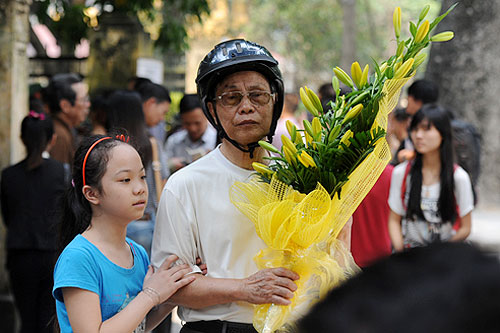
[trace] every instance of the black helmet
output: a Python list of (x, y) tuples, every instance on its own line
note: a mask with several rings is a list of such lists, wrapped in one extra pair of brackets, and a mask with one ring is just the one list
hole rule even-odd
[(240, 39), (235, 39), (220, 43), (213, 48), (205, 57), (199, 65), (196, 81), (198, 95), (201, 101), (203, 110), (210, 123), (216, 128), (221, 138), (225, 138), (240, 150), (253, 154), (253, 150), (258, 146), (258, 143), (253, 143), (248, 145), (248, 150), (244, 149), (241, 145), (230, 138), (228, 136), (220, 124), (216, 113), (215, 118), (210, 114), (207, 104), (215, 98), (215, 86), (227, 76), (236, 72), (245, 71), (253, 71), (258, 72), (265, 76), (271, 87), (272, 92), (276, 93), (277, 97), (274, 105), (272, 121), (269, 132), (266, 136), (271, 143), (276, 128), (277, 122), (282, 112), (284, 100), (284, 89), (282, 76), (278, 66), (278, 62), (267, 49), (255, 43)]

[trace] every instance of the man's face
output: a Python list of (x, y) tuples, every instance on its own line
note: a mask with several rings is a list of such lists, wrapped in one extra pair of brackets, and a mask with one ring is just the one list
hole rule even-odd
[(166, 101), (161, 102), (157, 102), (156, 98), (152, 97), (143, 103), (143, 107), (145, 118), (146, 123), (148, 127), (153, 127), (159, 124), (161, 120), (163, 120), (168, 112), (170, 107), (170, 102)]
[(182, 125), (186, 130), (189, 136), (190, 140), (194, 142), (199, 140), (205, 132), (208, 123), (206, 118), (201, 108), (196, 108), (192, 110), (181, 114)]
[(412, 116), (422, 107), (423, 103), (421, 100), (418, 100), (413, 97), (414, 96), (409, 95), (407, 99), (408, 102), (406, 110), (407, 113)]
[[(276, 99), (271, 95), (267, 103), (258, 103), (251, 100), (250, 96), (246, 95), (250, 92), (256, 93), (262, 95), (271, 93), (270, 85), (264, 76), (258, 72), (248, 71), (233, 73), (227, 77), (220, 83), (216, 87), (215, 101), (207, 103), (209, 110), (212, 114), (216, 111), (222, 126), (229, 137), (244, 146), (256, 141), (260, 140), (268, 134), (272, 120), (273, 108)], [(225, 105), (224, 100), (217, 97), (231, 92), (239, 92), (245, 95), (239, 103), (231, 106)]]
[(67, 107), (63, 111), (66, 115), (74, 128), (79, 125), (86, 119), (89, 112), (90, 103), (88, 93), (88, 85), (82, 82), (78, 82), (71, 85), (71, 87), (76, 94), (76, 96), (74, 104), (67, 103)]

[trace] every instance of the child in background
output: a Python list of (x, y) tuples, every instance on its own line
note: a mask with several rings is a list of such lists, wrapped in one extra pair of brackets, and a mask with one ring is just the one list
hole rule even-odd
[[(467, 238), (471, 230), (471, 212), (474, 207), (473, 192), (469, 175), (459, 165), (454, 165), (451, 127), (449, 118), (445, 110), (435, 105), (426, 105), (413, 116), (410, 126), (410, 134), (416, 153), (415, 160), (398, 165), (393, 171), (389, 199), (389, 204), (391, 211), (389, 217), (389, 232), (392, 244), (396, 251), (401, 251), (405, 248), (424, 246), (436, 242), (461, 241)], [(459, 221), (457, 231), (453, 228), (455, 221)]]
[(26, 148), (27, 154), (26, 158), (20, 162), (3, 170), (1, 181), (1, 210), (6, 229), (7, 269), (9, 273), (10, 284), (21, 321), (21, 332), (52, 332), (50, 322), (56, 312), (51, 292), (53, 283), (52, 270), (57, 254), (56, 220), (55, 216), (57, 204), (63, 194), (69, 175), (69, 168), (65, 168), (61, 162), (51, 159), (47, 152), (54, 141), (54, 131), (52, 119), (39, 108), (39, 112), (32, 110), (23, 120), (21, 126), (21, 138)]
[(195, 276), (184, 276), (191, 271), (187, 265), (171, 266), (178, 258), (172, 255), (154, 272), (144, 248), (126, 237), (127, 224), (142, 216), (147, 203), (148, 190), (145, 178), (145, 170), (138, 153), (123, 136), (118, 139), (107, 136), (94, 136), (83, 140), (75, 155), (73, 169), (73, 186), (66, 195), (60, 233), (63, 250), (55, 266), (53, 295), (56, 299), (57, 316), (61, 332), (141, 332), (153, 329), (174, 307), (164, 303), (176, 291), (194, 280)]

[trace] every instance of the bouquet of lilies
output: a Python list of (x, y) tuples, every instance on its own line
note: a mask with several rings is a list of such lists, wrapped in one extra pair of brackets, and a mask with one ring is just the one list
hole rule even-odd
[[(351, 76), (339, 67), (333, 69), (332, 85), (338, 97), (324, 109), (317, 95), (307, 87), (300, 88), (301, 101), (313, 116), (312, 123), (304, 119), (304, 130), (300, 130), (290, 122), (286, 122), (289, 136), (282, 136), (283, 145), (280, 151), (265, 141), (259, 142), (261, 147), (271, 152), (270, 164), (253, 163), (257, 175), (244, 183), (238, 182), (233, 185), (230, 195), (232, 201), (255, 225), (257, 233), (269, 247), (260, 251), (255, 260), (259, 268), (286, 267), (299, 274), (298, 288), (290, 306), (279, 306), (271, 304), (255, 306), (254, 325), (259, 332), (272, 332), (286, 329), (334, 286), (357, 271), (348, 249), (338, 238), (344, 225), (374, 184), (391, 158), (389, 148), (385, 138), (388, 115), (397, 104), (402, 87), (415, 73), (427, 56), (420, 52), (432, 42), (441, 42), (453, 39), (453, 32), (449, 31), (430, 36), (431, 31), (454, 7), (435, 19), (432, 23), (425, 19), (430, 6), (426, 6), (421, 12), (417, 23), (410, 22), (410, 38), (401, 39), (401, 8), (396, 8), (393, 15), (394, 28), (397, 46), (396, 53), (381, 64), (374, 62), (372, 75), (368, 64), (362, 69), (357, 61), (351, 65)], [(351, 88), (352, 92), (341, 96), (340, 81)]]

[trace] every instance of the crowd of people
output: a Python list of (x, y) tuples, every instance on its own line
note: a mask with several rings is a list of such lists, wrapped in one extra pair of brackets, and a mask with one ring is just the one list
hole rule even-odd
[[(162, 322), (176, 305), (184, 323), (181, 332), (256, 332), (252, 325), (253, 304), (290, 305), (300, 275), (281, 267), (258, 270), (252, 257), (265, 246), (246, 217), (229, 200), (229, 189), (235, 181), (245, 181), (252, 173), (252, 162), (264, 162), (267, 153), (257, 143), (264, 138), (278, 146), (280, 135), (286, 133), (286, 120), (300, 126), (297, 94), (286, 93), (278, 63), (265, 47), (239, 38), (216, 45), (201, 62), (196, 80), (198, 94), (185, 94), (179, 105), (180, 128), (174, 133), (166, 131), (165, 118), (172, 102), (167, 88), (143, 78), (132, 78), (124, 90), (102, 90), (90, 100), (87, 86), (78, 74), (59, 74), (52, 77), (41, 99), (30, 99), (30, 112), (22, 121), (21, 136), (27, 152), (25, 160), (2, 171), (1, 186), (2, 217), (7, 229), (7, 268), (23, 332), (52, 332), (54, 324), (62, 332), (84, 331), (117, 332), (148, 332)], [(445, 243), (465, 241), (471, 230), (471, 213), (477, 200), (470, 174), (478, 170), (454, 162), (453, 126), (449, 111), (438, 105), (438, 89), (431, 81), (417, 80), (408, 89), (408, 106), (391, 114), (387, 137), (395, 156), (353, 216), (351, 250), (356, 263), (366, 270), (333, 292), (298, 324), (303, 332), (325, 332), (334, 327), (340, 332), (375, 332), (400, 331), (414, 324), (414, 317), (400, 315), (392, 328), (383, 318), (415, 309), (415, 316), (427, 316), (428, 311), (447, 310), (435, 323), (441, 329), (462, 327), (464, 333), (483, 319), (485, 329), (490, 328), (494, 307), (478, 280), (484, 275), (491, 282), (500, 275), (499, 263), (469, 246)], [(460, 327), (450, 321), (458, 315), (466, 317), (461, 306), (471, 292), (476, 303), (491, 304), (484, 316), (477, 312)], [(330, 83), (320, 88), (320, 98), (325, 110), (336, 97)], [(438, 309), (432, 300), (452, 295), (456, 296)], [(408, 300), (409, 290), (426, 291), (424, 303), (416, 295)], [(459, 275), (478, 268), (471, 280), (460, 280)], [(495, 298), (500, 289), (492, 283), (485, 286)], [(433, 322), (421, 322), (422, 330), (429, 331)], [(83, 122), (90, 120), (91, 127), (81, 131)], [(380, 285), (398, 286), (396, 292)], [(446, 290), (452, 281), (455, 289)]]

